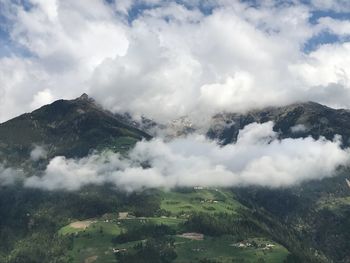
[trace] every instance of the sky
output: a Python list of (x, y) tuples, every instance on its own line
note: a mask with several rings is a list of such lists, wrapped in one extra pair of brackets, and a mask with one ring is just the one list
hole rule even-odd
[(106, 108), (115, 112), (129, 112), (136, 117), (143, 115), (161, 122), (165, 122), (183, 116), (190, 116), (194, 121), (222, 111), (244, 112), (251, 109), (274, 105), (283, 105), (298, 101), (315, 101), (334, 107), (350, 108), (350, 2), (345, 0), (264, 0), (260, 1), (214, 0), (92, 0), (86, 1), (64, 0), (0, 0), (0, 122), (5, 121), (22, 113), (31, 111), (60, 98), (71, 99), (87, 93)]

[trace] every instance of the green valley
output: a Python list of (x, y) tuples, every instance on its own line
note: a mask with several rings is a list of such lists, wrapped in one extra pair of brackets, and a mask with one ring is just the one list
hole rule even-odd
[[(215, 215), (225, 214), (234, 217), (239, 217), (239, 210), (244, 208), (234, 197), (231, 191), (219, 189), (204, 189), (198, 186), (197, 189), (180, 189), (176, 191), (165, 191), (155, 190), (161, 198), (159, 216), (145, 217), (136, 217), (130, 212), (109, 213), (97, 218), (74, 222), (60, 229), (59, 234), (63, 236), (68, 236), (72, 238), (72, 246), (68, 254), (72, 262), (118, 262), (118, 255), (127, 253), (136, 254), (138, 246), (153, 238), (172, 238), (174, 252), (176, 256), (174, 262), (181, 262), (186, 263), (203, 261), (204, 262), (255, 262), (262, 262), (281, 263), (285, 261), (289, 253), (287, 249), (266, 237), (252, 235), (246, 238), (242, 238), (237, 235), (223, 234), (208, 235), (197, 232), (187, 232), (193, 229), (187, 224), (193, 214), (202, 215), (208, 213)], [(164, 226), (164, 230), (159, 230)]]

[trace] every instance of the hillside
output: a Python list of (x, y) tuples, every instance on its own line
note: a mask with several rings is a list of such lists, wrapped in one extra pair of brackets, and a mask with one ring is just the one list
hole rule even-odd
[[(350, 262), (349, 254), (350, 248), (349, 238), (350, 216), (350, 189), (345, 180), (350, 177), (348, 169), (342, 169), (336, 177), (308, 182), (290, 188), (274, 189), (257, 187), (239, 188), (235, 189), (239, 200), (250, 208), (266, 212), (273, 216), (277, 217), (279, 221), (297, 232), (302, 242), (325, 254), (332, 262)], [(261, 123), (269, 121), (274, 121), (274, 131), (278, 132), (280, 138), (302, 138), (312, 136), (315, 140), (322, 136), (331, 141), (337, 134), (342, 136), (343, 147), (349, 147), (350, 129), (350, 111), (342, 109), (333, 109), (314, 102), (298, 103), (282, 107), (271, 107), (242, 114), (232, 113), (224, 113), (214, 116), (212, 124), (207, 134), (210, 138), (219, 140), (223, 145), (236, 142), (239, 130), (250, 123), (257, 122)]]
[(26, 161), (29, 157), (32, 150), (37, 146), (43, 147), (47, 152), (47, 159), (60, 155), (68, 157), (81, 157), (87, 155), (90, 151), (104, 148), (111, 145), (118, 147), (117, 151), (144, 138), (149, 139), (150, 135), (126, 123), (122, 118), (102, 109), (94, 101), (85, 94), (75, 100), (59, 100), (49, 105), (44, 106), (30, 113), (27, 113), (1, 124), (0, 125), (0, 162), (5, 161), (18, 164)]
[[(0, 186), (0, 262), (8, 263), (67, 262), (138, 262), (185, 262), (222, 263), (226, 262), (319, 263), (349, 263), (350, 190), (345, 181), (349, 174), (348, 169), (342, 169), (337, 177), (308, 182), (293, 187), (273, 189), (253, 186), (221, 189), (211, 188), (184, 188), (168, 190), (160, 189), (143, 189), (135, 192), (127, 193), (111, 185), (88, 185), (76, 191), (50, 191), (26, 188), (19, 184)], [(99, 151), (107, 148), (125, 155), (138, 140), (152, 138), (147, 132), (141, 130), (144, 126), (137, 123), (128, 115), (116, 115), (102, 109), (86, 94), (74, 100), (60, 100), (34, 111), (0, 124), (0, 143), (1, 161), (9, 165), (21, 166), (25, 170), (33, 172), (46, 167), (48, 161), (58, 155), (76, 158), (84, 156), (95, 150)], [(212, 125), (208, 132), (208, 137), (219, 141), (223, 144), (235, 143), (239, 130), (249, 123), (273, 121), (275, 130), (281, 138), (293, 138), (311, 136), (317, 139), (320, 135), (332, 140), (337, 133), (344, 137), (344, 147), (348, 145), (350, 134), (350, 112), (345, 110), (335, 110), (316, 103), (308, 102), (250, 112), (245, 114), (225, 113), (214, 116)], [(31, 152), (38, 146), (46, 150), (46, 155), (43, 160), (31, 161)], [(186, 122), (170, 122), (176, 129), (172, 136), (182, 136), (181, 125), (185, 123), (190, 129), (186, 132), (193, 132), (192, 126)], [(152, 129), (157, 127), (156, 123), (145, 118)]]

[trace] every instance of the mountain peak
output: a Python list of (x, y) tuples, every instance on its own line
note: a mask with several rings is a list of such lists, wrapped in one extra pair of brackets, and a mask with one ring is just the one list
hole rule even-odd
[(144, 138), (148, 139), (152, 137), (144, 132), (124, 122), (124, 120), (116, 116), (96, 105), (93, 99), (86, 94), (83, 95), (73, 100), (58, 100), (50, 104), (44, 106), (30, 113), (26, 113), (4, 123), (0, 124), (0, 163), (4, 160), (8, 161), (9, 163), (20, 164), (26, 161), (34, 145), (44, 145), (48, 150), (48, 157), (51, 158), (55, 156), (65, 156), (69, 158), (76, 157), (82, 157), (88, 154), (93, 150), (110, 149), (120, 151), (129, 146)]
[(90, 101), (91, 102), (95, 100), (91, 98), (87, 95), (89, 94), (84, 93), (79, 97), (78, 96), (77, 100), (86, 101)]

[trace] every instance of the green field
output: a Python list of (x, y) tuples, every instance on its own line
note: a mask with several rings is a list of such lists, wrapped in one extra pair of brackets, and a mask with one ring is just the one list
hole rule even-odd
[(234, 199), (233, 195), (229, 192), (216, 189), (203, 189), (201, 190), (188, 190), (188, 192), (168, 191), (162, 192), (161, 208), (169, 212), (173, 215), (177, 216), (186, 215), (193, 212), (198, 212), (217, 213), (221, 212), (226, 213), (235, 213), (236, 208), (242, 207), (242, 205)]
[(317, 204), (319, 209), (328, 208), (326, 209), (335, 210), (340, 208), (343, 206), (350, 206), (350, 196), (346, 196), (348, 197), (340, 197), (326, 198), (319, 200)]
[(279, 263), (283, 262), (288, 254), (288, 251), (283, 247), (271, 241), (257, 238), (248, 240), (245, 242), (251, 242), (254, 240), (259, 245), (272, 244), (275, 246), (270, 249), (248, 247), (246, 248), (240, 248), (233, 246), (237, 242), (232, 236), (225, 236), (216, 238), (208, 237), (201, 241), (194, 240), (190, 240), (178, 237), (177, 242), (176, 249), (178, 257), (174, 262), (180, 263), (195, 262), (204, 258), (215, 260), (225, 263), (240, 262), (255, 262), (260, 259), (262, 259), (270, 263)]
[[(121, 228), (117, 224), (100, 221), (92, 224), (86, 229), (73, 234), (74, 238), (73, 243), (73, 248), (70, 252), (70, 256), (75, 260), (72, 262), (84, 262), (87, 258), (97, 256), (97, 260), (92, 262), (116, 262), (112, 251), (113, 245), (111, 242), (112, 238), (119, 234), (121, 232)], [(65, 226), (60, 232), (61, 233), (71, 234), (72, 231), (62, 231), (63, 229), (67, 230)], [(68, 228), (71, 230), (72, 228)]]
[[(223, 263), (242, 262), (249, 262), (253, 263), (257, 262), (282, 263), (288, 254), (286, 249), (270, 240), (251, 237), (253, 238), (239, 242), (254, 243), (255, 247), (245, 247), (241, 248), (237, 247), (237, 238), (230, 236), (213, 237), (205, 236), (203, 240), (195, 240), (187, 239), (177, 235), (183, 233), (183, 225), (187, 220), (187, 216), (194, 212), (215, 213), (228, 213), (233, 214), (237, 213), (236, 209), (243, 206), (235, 200), (230, 192), (215, 189), (191, 190), (185, 192), (173, 191), (159, 191), (161, 198), (161, 208), (171, 215), (157, 217), (118, 219), (117, 213), (104, 215), (102, 218), (93, 219), (93, 222), (85, 229), (75, 229), (70, 224), (60, 229), (59, 234), (73, 237), (73, 246), (69, 254), (75, 263), (92, 263), (117, 262), (112, 249), (127, 249), (128, 252), (134, 251), (134, 246), (145, 240), (139, 240), (117, 244), (113, 243), (112, 239), (125, 232), (142, 226), (151, 224), (158, 225), (167, 225), (176, 231), (175, 239), (176, 263), (184, 262), (182, 263), (198, 262), (198, 260), (206, 258), (219, 261)], [(263, 247), (267, 244), (274, 244), (270, 249)]]
[(75, 260), (72, 262), (82, 262), (91, 257), (97, 256), (97, 258), (94, 262), (116, 262), (112, 250), (114, 248), (131, 248), (140, 241), (125, 243), (127, 244), (113, 244), (112, 239), (122, 232), (137, 226), (148, 223), (163, 224), (176, 227), (183, 222), (183, 219), (175, 218), (163, 218), (159, 217), (151, 218), (141, 218), (118, 220), (116, 215), (110, 215), (109, 217), (115, 218), (110, 220), (110, 222), (104, 222), (107, 220), (98, 220), (85, 229), (80, 229), (74, 228), (68, 225), (59, 230), (59, 234), (64, 235), (69, 235), (73, 236), (73, 247), (69, 255)]

